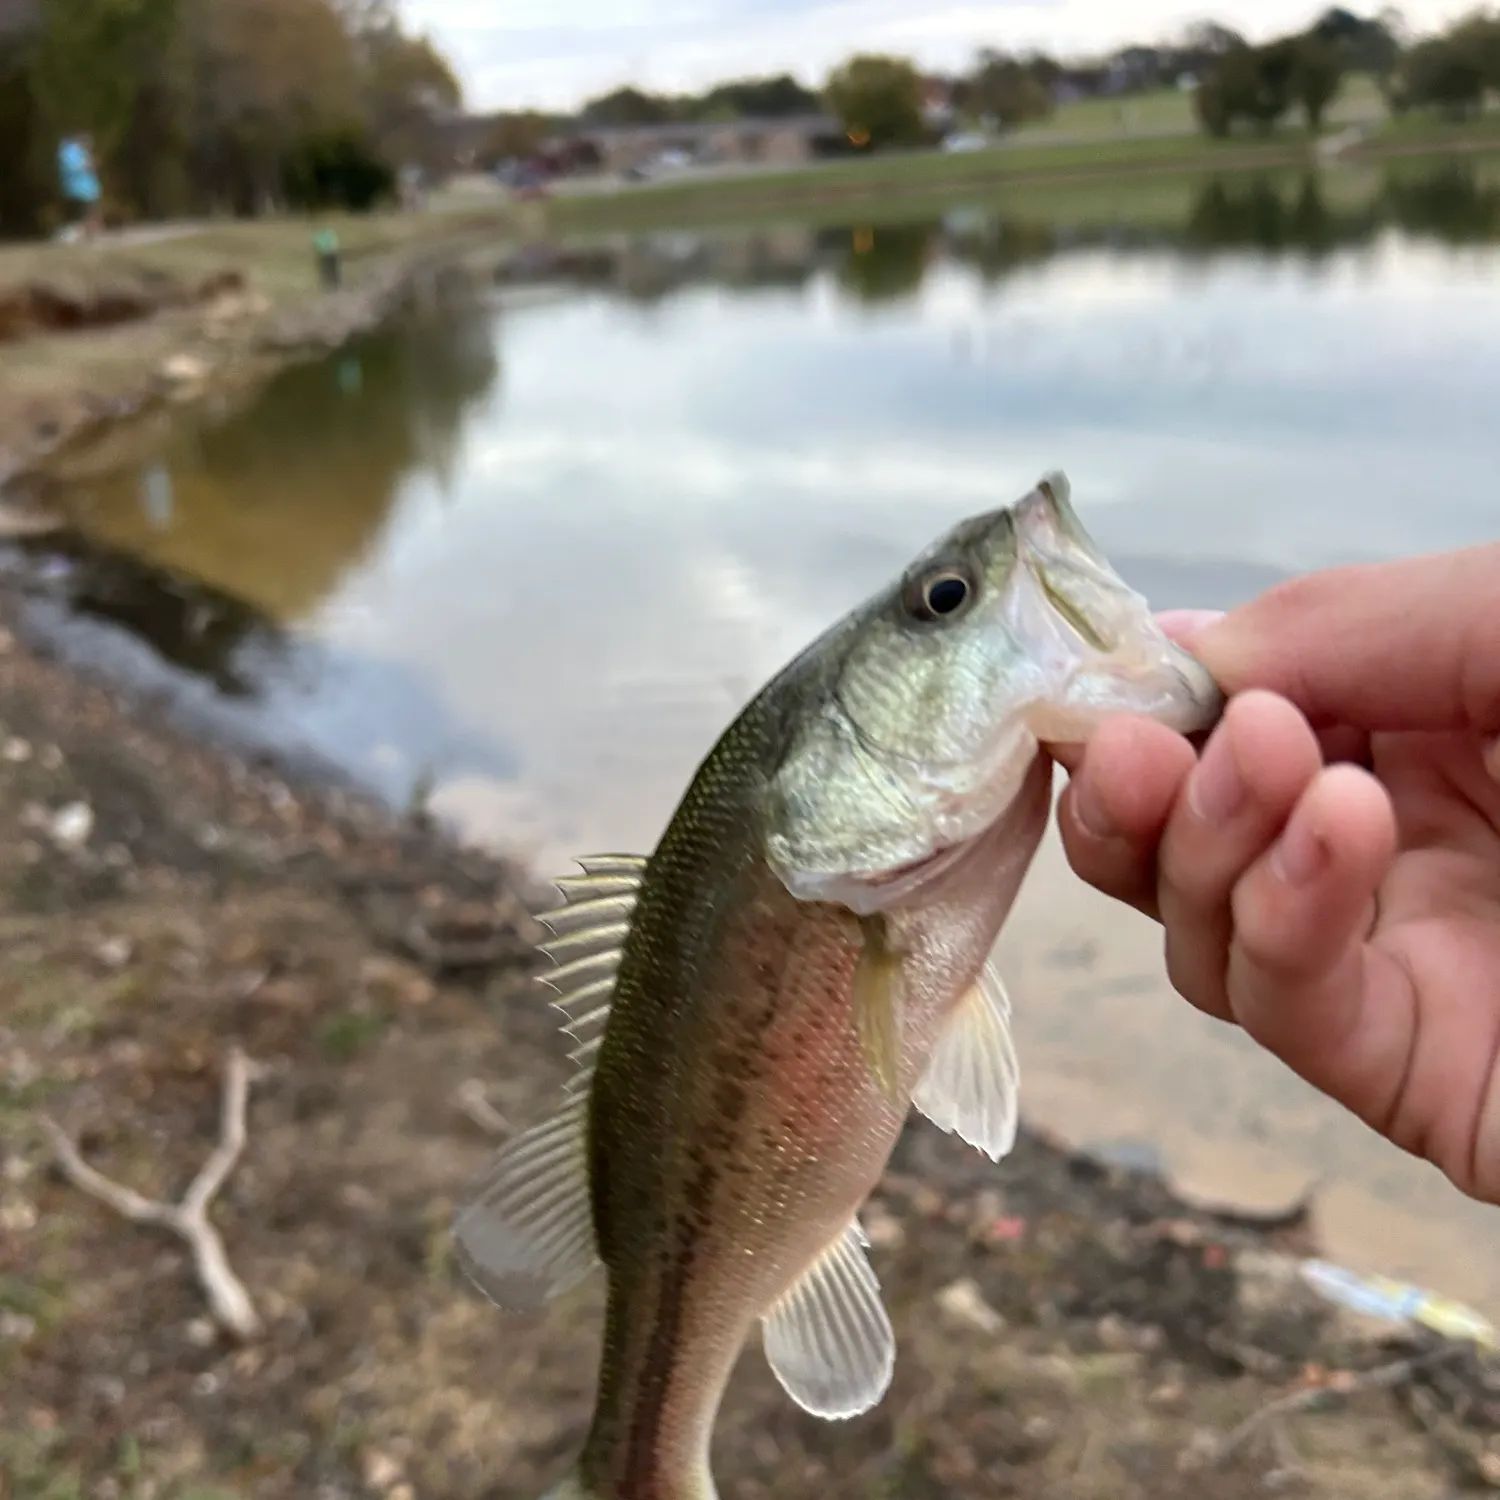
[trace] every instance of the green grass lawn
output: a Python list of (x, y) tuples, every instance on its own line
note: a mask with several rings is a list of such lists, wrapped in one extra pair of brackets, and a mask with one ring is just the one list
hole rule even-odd
[(1088, 99), (1062, 105), (1047, 119), (1023, 128), (1020, 134), (1085, 134), (1111, 136), (1134, 130), (1160, 130), (1179, 129), (1185, 133), (1196, 129), (1190, 95), (1174, 88), (1118, 99)]
[(546, 208), (549, 226), (564, 231), (619, 228), (774, 215), (779, 212), (829, 208), (845, 212), (851, 204), (911, 199), (939, 207), (1039, 182), (1118, 175), (1138, 179), (1161, 171), (1190, 175), (1245, 166), (1296, 162), (1305, 155), (1306, 134), (1292, 131), (1276, 137), (1217, 142), (1198, 135), (1107, 139), (1056, 144), (1017, 142), (986, 151), (952, 155), (930, 152), (856, 158), (789, 171), (710, 179), (685, 179), (552, 199)]
[[(1091, 99), (1063, 105), (1049, 118), (1018, 130), (1016, 139), (1040, 139), (1050, 135), (1090, 135), (1113, 137), (1143, 132), (1178, 131), (1185, 134), (1197, 131), (1191, 94), (1172, 87), (1117, 100)], [(1360, 122), (1385, 115), (1385, 105), (1374, 78), (1359, 73), (1346, 78), (1328, 116), (1329, 124)]]

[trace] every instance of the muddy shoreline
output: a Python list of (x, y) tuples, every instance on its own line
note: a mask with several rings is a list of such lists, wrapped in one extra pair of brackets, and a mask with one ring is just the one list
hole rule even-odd
[[(302, 240), (306, 227), (291, 224), (203, 230), (159, 246), (66, 247), (51, 254), (10, 250), (0, 257), (0, 501), (24, 487), (25, 479), (70, 452), (163, 407), (215, 399), (245, 399), (287, 365), (326, 354), (380, 326), (411, 304), (436, 300), (469, 283), (477, 265), (501, 258), (516, 224), (508, 210), (489, 210), (376, 221), (347, 230), (343, 285), (320, 290)], [(25, 523), (0, 518), (0, 535)]]

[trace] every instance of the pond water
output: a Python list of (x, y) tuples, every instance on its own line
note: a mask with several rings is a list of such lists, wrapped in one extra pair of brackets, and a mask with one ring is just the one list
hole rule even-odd
[[(1291, 572), (1499, 536), (1500, 170), (1473, 160), (1376, 172), (1167, 183), (956, 209), (941, 217), (610, 240), (507, 264), (480, 305), (433, 312), (282, 377), (250, 407), (170, 427), (143, 453), (74, 455), (62, 498), (90, 537), (113, 551), (54, 555), (38, 614), (68, 647), (142, 671), (169, 670), (183, 701), (280, 746), (312, 749), (395, 799), (430, 783), (438, 810), (556, 870), (575, 852), (650, 848), (701, 754), (749, 693), (799, 647), (960, 515), (1016, 498), (1051, 466), (1068, 471), (1081, 514), (1112, 558), (1158, 605), (1230, 605)], [(1151, 1135), (1185, 1172), (1235, 1188), (1326, 1172), (1346, 1251), (1436, 1279), (1500, 1309), (1494, 1222), (1167, 993), (1154, 932), (1066, 881), (1050, 848), (1007, 936), (1032, 1105), (1079, 1133)], [(176, 583), (147, 585), (135, 559), (178, 570)]]

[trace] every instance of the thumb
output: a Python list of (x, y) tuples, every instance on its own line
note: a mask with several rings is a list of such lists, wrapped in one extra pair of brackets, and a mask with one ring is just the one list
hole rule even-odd
[(1396, 562), (1329, 569), (1287, 582), (1192, 634), (1191, 649), (1229, 694), (1262, 687), (1291, 699), (1315, 725), (1348, 724), (1366, 730), (1476, 730), (1490, 735), (1500, 731), (1500, 652), (1495, 623), (1500, 617), (1500, 544), (1485, 545)]

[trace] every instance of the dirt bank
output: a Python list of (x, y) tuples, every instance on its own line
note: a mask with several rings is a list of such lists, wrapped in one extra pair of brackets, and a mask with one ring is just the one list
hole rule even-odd
[(319, 289), (308, 224), (288, 221), (207, 227), (148, 242), (106, 241), (94, 246), (6, 247), (0, 254), (0, 487), (82, 434), (157, 404), (252, 385), (289, 358), (328, 349), (385, 318), (405, 296), (476, 247), (502, 244), (512, 222), (502, 204), (478, 208), (336, 221), (345, 265), (344, 285), (332, 293)]
[[(532, 892), (517, 872), (334, 790), (319, 791), (183, 740), (144, 705), (60, 670), (16, 637), (14, 620), (0, 642), (0, 1076), (0, 1494), (14, 1500), (66, 1497), (388, 1496), (390, 1500), (534, 1500), (580, 1439), (587, 1416), (600, 1295), (594, 1286), (534, 1322), (505, 1321), (463, 1288), (451, 1262), (448, 1224), (455, 1200), (498, 1136), (539, 1116), (564, 1077), (563, 1047), (528, 979)], [(1155, 1177), (1079, 1158), (1033, 1133), (1000, 1169), (926, 1126), (912, 1127), (866, 1219), (902, 1346), (895, 1387), (877, 1411), (851, 1424), (823, 1425), (794, 1411), (752, 1349), (740, 1367), (720, 1423), (715, 1461), (725, 1500), (1043, 1496), (1234, 1500), (1273, 1493), (1426, 1500), (1500, 1482), (1500, 1372), (1470, 1353), (1431, 1350), (1331, 1312), (1294, 1275), (1310, 1231), (1300, 1215), (1254, 1225), (1186, 1209)], [(145, 1194), (180, 1197), (218, 1138), (222, 1074), (235, 1046), (254, 1060), (244, 1149), (212, 1212), (265, 1329), (243, 1346), (216, 1331), (182, 1245), (159, 1230), (129, 1225), (58, 1175), (42, 1116), (54, 1118), (98, 1168)], [(1295, 1405), (1221, 1449), (1238, 1425), (1290, 1394)]]

